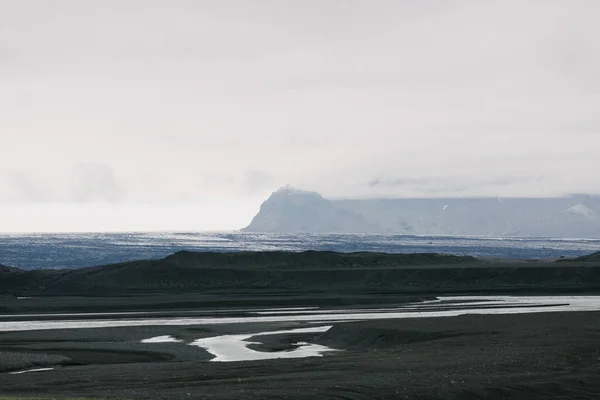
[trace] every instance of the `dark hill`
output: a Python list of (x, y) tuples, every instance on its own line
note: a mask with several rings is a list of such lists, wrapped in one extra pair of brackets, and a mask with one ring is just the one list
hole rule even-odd
[(33, 270), (25, 271), (13, 269), (0, 275), (0, 293), (10, 291), (36, 291), (48, 293), (108, 293), (170, 291), (227, 290), (232, 291), (252, 289), (288, 290), (293, 289), (308, 290), (312, 288), (324, 289), (361, 277), (364, 272), (414, 266), (467, 264), (476, 262), (476, 258), (436, 254), (343, 253), (309, 251), (300, 253), (282, 252), (244, 252), (226, 253), (181, 251), (160, 260), (144, 260), (70, 270)]
[(180, 251), (165, 258), (162, 262), (167, 262), (182, 267), (262, 269), (291, 269), (295, 268), (310, 269), (366, 268), (435, 265), (448, 265), (469, 263), (477, 261), (475, 257), (465, 256), (459, 256), (431, 253), (393, 254), (368, 252), (343, 253), (324, 251), (287, 252), (240, 252), (228, 253)]
[(15, 271), (18, 269), (11, 267), (10, 267), (0, 264), (0, 273), (7, 272)]
[(74, 294), (91, 295), (150, 293), (264, 294), (277, 293), (293, 294), (322, 293), (334, 294), (387, 293), (403, 294), (499, 292), (530, 291), (600, 291), (600, 265), (572, 260), (564, 263), (511, 261), (500, 262), (479, 260), (472, 257), (432, 254), (341, 253), (309, 251), (300, 253), (280, 252), (249, 252), (233, 253), (179, 252), (160, 260), (145, 260), (72, 270), (36, 270), (26, 271), (15, 269), (2, 270), (0, 274), (0, 293)]
[(599, 262), (600, 264), (600, 252), (597, 252), (592, 254), (576, 258), (572, 261), (581, 262)]

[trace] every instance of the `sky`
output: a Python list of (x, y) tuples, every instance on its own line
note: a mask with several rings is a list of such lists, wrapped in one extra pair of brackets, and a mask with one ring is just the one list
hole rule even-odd
[(0, 0), (0, 231), (191, 230), (229, 230), (246, 226), (268, 194), (284, 185), (317, 191), (330, 198), (514, 196), (536, 197), (600, 192), (600, 29), (598, 0), (424, 0), (216, 0)]

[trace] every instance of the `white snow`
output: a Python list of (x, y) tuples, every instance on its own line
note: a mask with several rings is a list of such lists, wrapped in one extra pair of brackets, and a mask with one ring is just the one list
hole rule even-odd
[(329, 330), (332, 326), (322, 326), (320, 327), (307, 328), (237, 335), (226, 335), (208, 338), (198, 339), (190, 344), (204, 349), (216, 356), (210, 361), (217, 362), (223, 362), (244, 361), (287, 358), (319, 357), (328, 352), (339, 351), (325, 346), (303, 342), (294, 343), (298, 347), (292, 350), (272, 352), (262, 352), (246, 347), (251, 344), (259, 344), (261, 343), (247, 340), (257, 336), (274, 335), (296, 333), (320, 333)]
[(163, 336), (160, 336), (142, 340), (141, 343), (177, 343), (182, 341), (174, 338), (174, 337), (167, 335)]
[(579, 204), (573, 206), (567, 209), (566, 211), (570, 213), (575, 214), (581, 215), (587, 217), (593, 217), (596, 213), (592, 210), (583, 204), (579, 203)]
[(9, 372), (9, 374), (22, 374), (32, 372), (40, 372), (53, 370), (55, 368), (38, 368), (36, 369), (32, 369), (20, 371), (13, 372)]
[(291, 312), (298, 311), (311, 310), (315, 310), (319, 308), (320, 307), (289, 307), (285, 308), (271, 308), (261, 309), (262, 312)]

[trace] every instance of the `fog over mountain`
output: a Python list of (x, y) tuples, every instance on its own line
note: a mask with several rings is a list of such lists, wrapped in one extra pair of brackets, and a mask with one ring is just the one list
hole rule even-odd
[(326, 199), (318, 193), (298, 190), (288, 186), (275, 191), (262, 205), (259, 212), (244, 230), (251, 232), (273, 232), (346, 233), (352, 232), (445, 235), (513, 236), (533, 237), (577, 237), (600, 238), (600, 196), (576, 195), (565, 197), (531, 198), (458, 198), (414, 199)]

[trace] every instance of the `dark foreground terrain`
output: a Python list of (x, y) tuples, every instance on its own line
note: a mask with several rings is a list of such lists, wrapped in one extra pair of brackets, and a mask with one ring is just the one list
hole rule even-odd
[[(48, 324), (24, 331), (0, 330), (0, 396), (115, 398), (120, 399), (474, 399), (600, 399), (600, 311), (562, 312), (509, 315), (466, 315), (453, 317), (317, 323), (310, 319), (303, 322), (286, 320), (215, 324), (191, 324), (48, 330)], [(284, 307), (310, 307), (348, 309), (395, 307), (445, 294), (595, 294), (600, 292), (600, 261), (597, 254), (577, 259), (557, 261), (486, 260), (435, 254), (394, 255), (371, 253), (344, 254), (323, 252), (289, 253), (200, 253), (180, 252), (164, 259), (133, 262), (72, 270), (45, 270), (25, 271), (8, 267), (0, 268), (0, 327), (22, 322), (102, 319), (240, 317), (256, 314), (251, 308)], [(209, 362), (214, 356), (203, 348), (190, 345), (194, 340), (222, 335), (245, 334), (318, 326), (333, 325), (326, 333), (300, 333), (252, 337), (252, 348), (262, 352), (291, 351), (302, 341), (340, 350), (311, 358), (224, 362)], [(143, 339), (167, 335), (177, 338), (178, 343), (140, 343)], [(128, 312), (114, 315), (71, 315), (75, 313)], [(20, 374), (11, 373), (40, 368), (54, 369)]]
[[(303, 334), (265, 342), (262, 349), (280, 350), (299, 340), (316, 342), (341, 350), (321, 357), (287, 360), (269, 360), (225, 363), (209, 362), (210, 354), (200, 348), (181, 343), (141, 344), (141, 339), (168, 334), (187, 342), (222, 332), (242, 332), (281, 329), (282, 325), (256, 326), (244, 325), (200, 327), (152, 327), (13, 332), (0, 333), (0, 396), (4, 395), (146, 399), (511, 399), (598, 399), (600, 394), (600, 312), (566, 312), (512, 315), (461, 316), (448, 318), (414, 319), (342, 323), (321, 334)], [(52, 365), (55, 370), (15, 375), (1, 372)]]
[(421, 254), (347, 253), (312, 251), (298, 253), (286, 252), (258, 252), (210, 253), (182, 251), (162, 259), (135, 261), (88, 268), (56, 270), (47, 269), (29, 270), (0, 266), (0, 294), (17, 296), (56, 295), (69, 295), (98, 296), (167, 293), (175, 294), (188, 293), (224, 296), (239, 295), (263, 295), (321, 293), (353, 296), (362, 293), (380, 293), (388, 291), (397, 294), (468, 293), (512, 292), (600, 292), (600, 256), (596, 254), (576, 259), (552, 260), (479, 259), (472, 257), (429, 253)]

